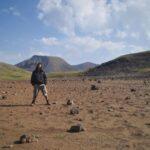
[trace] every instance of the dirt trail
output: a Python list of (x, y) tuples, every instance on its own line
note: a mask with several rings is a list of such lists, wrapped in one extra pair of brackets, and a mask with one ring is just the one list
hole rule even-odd
[[(0, 100), (0, 149), (4, 149), (3, 146), (13, 144), (13, 149), (20, 150), (102, 150), (148, 150), (150, 146), (150, 81), (138, 80), (101, 80), (99, 83), (98, 80), (66, 79), (50, 79), (47, 86), (49, 97), (49, 99), (53, 105), (47, 107), (41, 93), (39, 93), (36, 106), (32, 107), (30, 105), (32, 98), (32, 87), (28, 81), (0, 81), (0, 95), (7, 97)], [(14, 144), (24, 132), (26, 134), (33, 134), (39, 137), (39, 141), (27, 144)], [(78, 133), (68, 133), (67, 130), (72, 125), (74, 125), (80, 122), (85, 127), (86, 131)], [(74, 101), (75, 105), (79, 107), (79, 114), (73, 116), (69, 114), (71, 106), (66, 105), (68, 98)], [(91, 90), (91, 85), (94, 84), (99, 90)]]

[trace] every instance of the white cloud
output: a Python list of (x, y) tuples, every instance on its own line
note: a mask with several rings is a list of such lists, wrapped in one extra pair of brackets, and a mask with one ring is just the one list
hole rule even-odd
[(123, 49), (125, 46), (126, 45), (122, 42), (114, 42), (106, 40), (97, 39), (93, 37), (88, 36), (84, 37), (81, 37), (75, 36), (71, 38), (69, 38), (64, 45), (68, 44), (67, 45), (67, 46), (70, 45), (69, 49), (70, 48), (75, 49), (81, 51), (88, 52), (92, 53), (96, 51), (107, 50), (111, 50), (111, 51), (115, 50), (115, 51)]
[(66, 38), (62, 40), (56, 39), (58, 38), (50, 37), (44, 38), (46, 37), (41, 38), (44, 45), (47, 46), (56, 46), (61, 49), (65, 49), (69, 52), (76, 51), (74, 52), (81, 51), (87, 53), (93, 53), (93, 52), (105, 50), (110, 51), (117, 51), (124, 50), (126, 48), (132, 48), (129, 50), (135, 50), (135, 47), (139, 49), (139, 46), (128, 45), (127, 43), (123, 42), (113, 42), (110, 40), (104, 40), (93, 38), (95, 37), (87, 36), (82, 37), (80, 36), (71, 36), (73, 37)]
[(123, 31), (118, 31), (116, 36), (119, 38), (123, 39), (124, 38), (127, 36), (127, 33)]
[(123, 32), (127, 34), (130, 34), (131, 30), (133, 32), (137, 32), (142, 35), (148, 31), (150, 31), (150, 21), (149, 17), (150, 11), (150, 1), (148, 0), (136, 0), (138, 1), (132, 0), (121, 1), (119, 0), (113, 0), (109, 3), (105, 0), (79, 0), (81, 1), (75, 0), (40, 0), (39, 4), (38, 5), (38, 10), (40, 11), (39, 15), (39, 19), (43, 21), (46, 24), (52, 26), (60, 31), (68, 34), (75, 33), (77, 28), (80, 32), (93, 33), (98, 32), (98, 33), (106, 31), (109, 29), (114, 30), (114, 32), (119, 32), (117, 31)]
[(59, 43), (59, 41), (54, 37), (44, 37), (40, 40), (46, 45), (51, 46), (58, 45)]
[(74, 34), (76, 26), (79, 30), (86, 32), (93, 31), (95, 31), (101, 29), (102, 29), (106, 26), (108, 17), (110, 16), (109, 10), (107, 7), (106, 0), (102, 0), (98, 1), (99, 0), (79, 0), (81, 1), (73, 0), (40, 0), (39, 5), (38, 3), (38, 8), (40, 12), (39, 15), (39, 19), (43, 21), (46, 25), (49, 25), (54, 27), (60, 31), (65, 33), (68, 34)]
[(136, 39), (137, 37), (137, 40), (140, 36), (140, 34), (136, 32), (132, 32), (131, 34), (130, 32), (130, 36)]
[(13, 6), (9, 6), (11, 7), (3, 9), (0, 11), (3, 13), (10, 14), (14, 16), (19, 16), (17, 17), (21, 16), (21, 14), (18, 9)]
[(99, 51), (109, 51), (111, 56), (111, 53), (123, 54), (132, 52), (141, 51), (150, 47), (150, 16), (149, 18), (150, 10), (150, 0), (112, 0), (108, 2), (108, 0), (40, 0), (37, 7), (39, 12), (38, 18), (48, 26), (64, 36), (61, 40), (57, 39), (58, 34), (54, 37), (47, 38), (43, 38), (43, 44), (50, 46), (58, 46), (58, 49), (67, 49), (71, 54), (74, 50), (77, 53), (82, 50), (83, 55), (87, 53), (96, 53)]

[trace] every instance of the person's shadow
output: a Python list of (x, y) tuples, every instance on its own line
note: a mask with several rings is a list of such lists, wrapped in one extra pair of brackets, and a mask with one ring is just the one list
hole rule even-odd
[[(3, 108), (7, 107), (5, 108), (9, 107), (7, 108), (12, 107), (32, 107), (32, 105), (30, 104), (0, 104), (0, 107), (5, 107)], [(36, 106), (45, 106), (47, 104), (36, 104)]]
[(28, 107), (32, 105), (30, 104), (7, 104), (3, 105), (5, 104), (0, 104), (0, 107)]

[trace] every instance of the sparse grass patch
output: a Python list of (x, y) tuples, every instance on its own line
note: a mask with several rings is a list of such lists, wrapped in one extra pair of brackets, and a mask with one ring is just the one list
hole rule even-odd
[(49, 73), (48, 76), (50, 78), (57, 78), (70, 77), (79, 77), (83, 76), (83, 73), (82, 72), (78, 72), (72, 71), (74, 72), (57, 72)]
[(148, 67), (146, 68), (142, 68), (136, 69), (137, 72), (142, 73), (148, 73), (149, 72), (150, 74), (150, 68)]
[(64, 139), (66, 136), (66, 134), (60, 133), (62, 134), (58, 134), (54, 136), (54, 138), (59, 139)]

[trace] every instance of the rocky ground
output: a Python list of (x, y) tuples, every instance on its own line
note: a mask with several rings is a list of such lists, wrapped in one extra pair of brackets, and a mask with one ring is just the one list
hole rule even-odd
[[(30, 105), (32, 97), (32, 93), (33, 89), (29, 81), (0, 81), (0, 149), (5, 149), (5, 148), (17, 150), (133, 150), (149, 150), (150, 146), (150, 80), (123, 80), (116, 79), (112, 80), (108, 79), (107, 80), (97, 79), (86, 79), (84, 80), (79, 78), (77, 79), (49, 79), (47, 87), (50, 101), (52, 102), (51, 106), (46, 106), (45, 101), (40, 92), (39, 94), (36, 105), (32, 107)], [(24, 134), (36, 137), (36, 139), (30, 143), (23, 144), (19, 143), (20, 136), (24, 135)], [(72, 125), (81, 124), (85, 130), (77, 133), (71, 133), (66, 131), (72, 126)], [(75, 104), (67, 105), (67, 100), (69, 100)], [(75, 108), (75, 114), (70, 110)]]

